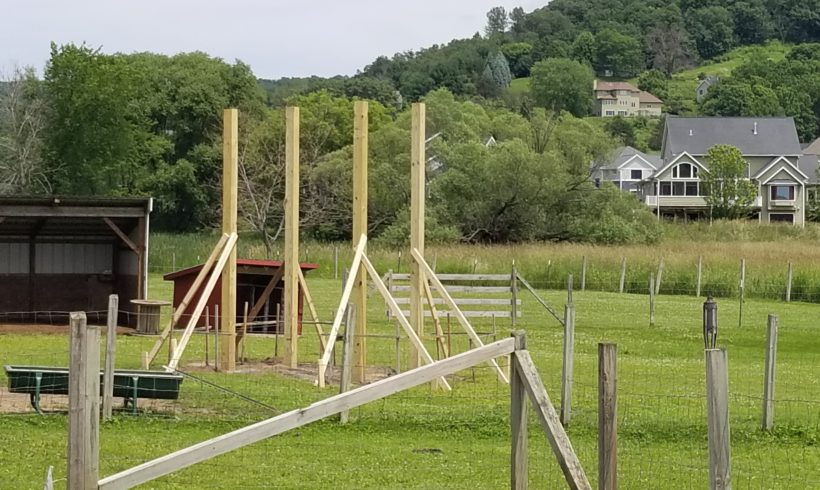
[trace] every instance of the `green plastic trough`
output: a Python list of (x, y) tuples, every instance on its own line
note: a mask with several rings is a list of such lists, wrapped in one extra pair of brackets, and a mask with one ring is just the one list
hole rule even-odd
[[(114, 370), (113, 396), (123, 398), (126, 406), (131, 406), (132, 413), (136, 414), (138, 400), (142, 398), (155, 399), (178, 399), (183, 376), (162, 371), (120, 370)], [(15, 365), (4, 365), (5, 371), (8, 378), (8, 388), (11, 393), (18, 393), (29, 394), (32, 406), (38, 413), (42, 413), (40, 406), (40, 396), (44, 394), (55, 395), (68, 395), (69, 373), (69, 368)], [(100, 370), (100, 392), (102, 393), (103, 372)]]

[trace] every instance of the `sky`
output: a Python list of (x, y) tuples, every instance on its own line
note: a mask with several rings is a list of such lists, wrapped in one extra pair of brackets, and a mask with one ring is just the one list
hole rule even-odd
[(509, 11), (519, 5), (528, 12), (546, 4), (548, 0), (260, 0), (215, 1), (211, 0), (26, 0), (6, 3), (2, 8), (5, 21), (0, 33), (0, 72), (8, 72), (16, 66), (34, 66), (40, 74), (49, 56), (50, 43), (85, 43), (106, 53), (147, 51), (171, 55), (181, 52), (202, 51), (230, 62), (238, 59), (250, 65), (257, 77), (274, 79), (282, 77), (352, 75), (379, 56), (445, 43), (455, 38), (471, 37), (475, 32), (483, 32), (487, 11), (494, 6), (503, 6)]

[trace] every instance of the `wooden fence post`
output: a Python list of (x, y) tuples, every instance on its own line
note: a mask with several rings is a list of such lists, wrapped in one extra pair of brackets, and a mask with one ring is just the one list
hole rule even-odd
[(658, 266), (656, 279), (655, 284), (655, 295), (657, 296), (660, 292), (662, 277), (664, 270), (664, 258), (661, 256)]
[(517, 269), (514, 260), (512, 264), (511, 281), (511, 321), (512, 327), (516, 327), (516, 322), (518, 311), (517, 303), (518, 295), (518, 279)]
[(575, 317), (575, 308), (572, 302), (565, 304), (564, 338), (563, 349), (563, 359), (562, 380), (561, 395), (560, 418), (562, 425), (568, 426), (571, 419), (571, 406), (574, 360), (574, 339)]
[(100, 356), (99, 347), (100, 331), (98, 326), (87, 326), (85, 312), (71, 312), (70, 317), (71, 338), (70, 349), (68, 438), (68, 470), (67, 474), (68, 488), (75, 490), (85, 490), (98, 489), (99, 433), (99, 378)]
[(745, 257), (744, 259), (741, 259), (740, 273), (739, 288), (739, 306), (738, 327), (742, 327), (743, 309), (744, 305), (745, 287), (746, 265)]
[(626, 256), (622, 257), (620, 273), (619, 284), (619, 293), (623, 293), (624, 291), (625, 280), (626, 270)]
[(728, 401), (728, 361), (726, 349), (706, 349), (705, 354), (706, 364), (707, 398), (708, 445), (710, 490), (731, 489), (731, 458)]
[(654, 273), (650, 273), (649, 296), (649, 321), (651, 327), (655, 325), (655, 278)]
[(572, 273), (568, 275), (567, 284), (567, 303), (569, 304), (573, 304), (573, 285), (574, 281)]
[(763, 415), (762, 424), (763, 430), (769, 430), (773, 427), (774, 411), (774, 394), (776, 370), (776, 358), (778, 327), (778, 316), (771, 314), (768, 315), (767, 336), (767, 347), (765, 361), (764, 388), (763, 401)]
[[(340, 382), (340, 394), (350, 390), (352, 371), (352, 349), (354, 340), (353, 335), (355, 328), (355, 305), (349, 302), (345, 319), (345, 327), (342, 357), (342, 370)], [(349, 410), (345, 410), (340, 413), (340, 421), (343, 425), (349, 421)], [(335, 342), (337, 339), (329, 339), (330, 342)]]
[(339, 277), (339, 249), (338, 245), (334, 247), (334, 279), (338, 279)]
[(116, 339), (116, 333), (118, 314), (118, 295), (112, 293), (109, 297), (106, 338), (106, 347), (104, 371), (103, 384), (103, 419), (108, 421), (112, 416), (113, 392), (113, 381), (115, 365)]
[(599, 424), (598, 445), (599, 480), (599, 490), (617, 490), (617, 344), (598, 343), (598, 420)]
[(696, 297), (701, 297), (702, 271), (702, 255), (698, 257), (697, 272), (696, 293)]
[[(511, 490), (524, 490), (528, 488), (528, 437), (527, 433), (528, 411), (527, 394), (520, 370), (514, 365), (513, 358), (514, 354), (511, 354), (510, 359), (511, 370), (510, 375), (511, 392), (510, 417), (512, 439), (511, 444)], [(519, 331), (512, 334), (515, 339), (515, 350), (526, 350), (526, 333)]]
[(792, 285), (793, 273), (793, 269), (792, 262), (788, 262), (787, 277), (786, 292), (785, 301), (790, 303), (791, 297)]
[(585, 291), (586, 280), (587, 264), (587, 257), (584, 255), (582, 259), (581, 282), (580, 287), (582, 291)]

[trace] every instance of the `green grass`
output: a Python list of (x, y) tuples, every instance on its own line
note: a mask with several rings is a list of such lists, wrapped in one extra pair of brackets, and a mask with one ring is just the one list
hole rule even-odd
[[(352, 423), (344, 427), (330, 420), (312, 424), (158, 480), (142, 488), (320, 488), (502, 488), (509, 484), (508, 386), (499, 383), (485, 365), (458, 374), (451, 394), (420, 387), (352, 411)], [(597, 342), (618, 343), (619, 429), (619, 476), (622, 488), (705, 488), (707, 471), (704, 373), (700, 322), (702, 297), (659, 296), (656, 327), (648, 327), (646, 295), (575, 291), (577, 318), (573, 415), (568, 435), (595, 487), (597, 458), (596, 360)], [(743, 327), (737, 328), (737, 301), (720, 301), (720, 344), (729, 350), (733, 475), (736, 488), (817, 488), (820, 483), (820, 367), (816, 352), (818, 305), (751, 300), (745, 305)], [(101, 427), (101, 475), (106, 475), (272, 415), (270, 411), (188, 379), (182, 385), (182, 398), (172, 407), (148, 406), (149, 413), (139, 417), (119, 415)], [(40, 488), (47, 465), (55, 465), (55, 478), (64, 478), (66, 430), (65, 415), (0, 415), (1, 488)], [(308, 382), (267, 373), (231, 375), (198, 371), (197, 375), (285, 411), (330, 396), (335, 388), (319, 389)], [(520, 327), (527, 329), (529, 348), (554, 403), (559, 401), (562, 328), (526, 293)], [(4, 335), (0, 337), (0, 363), (66, 364), (66, 337), (58, 335)], [(775, 419), (776, 429), (770, 435), (759, 431), (766, 314), (780, 315)], [(530, 420), (530, 477), (533, 488), (560, 488), (561, 476), (537, 422)], [(339, 281), (318, 276), (307, 277), (322, 318), (329, 319), (340, 293)], [(140, 353), (152, 344), (152, 338), (121, 335), (118, 340), (118, 366), (138, 367)], [(370, 363), (389, 367), (396, 361), (392, 339), (369, 340)], [(369, 303), (369, 332), (389, 334), (396, 328), (383, 317), (384, 301), (373, 295)], [(248, 355), (255, 360), (273, 355), (273, 338), (251, 338)], [(316, 335), (306, 329), (300, 343), (300, 362), (316, 362)], [(182, 365), (203, 359), (203, 337), (195, 335)], [(151, 277), (151, 297), (168, 298), (171, 290), (155, 275)], [(557, 307), (564, 303), (564, 291), (541, 291), (546, 300)], [(509, 325), (499, 325), (499, 338), (508, 335)], [(406, 368), (407, 340), (402, 341), (403, 364)], [(487, 321), (476, 324), (479, 331), (491, 330)], [(466, 348), (459, 336), (458, 350)]]

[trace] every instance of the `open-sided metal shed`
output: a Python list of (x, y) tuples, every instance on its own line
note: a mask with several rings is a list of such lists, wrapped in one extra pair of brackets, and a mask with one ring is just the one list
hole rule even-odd
[[(119, 294), (120, 311), (135, 311), (129, 300), (146, 298), (147, 292), (147, 261), (149, 218), (152, 207), (152, 198), (0, 197), (0, 319), (12, 321), (62, 321), (69, 311), (105, 312), (110, 294)], [(119, 321), (134, 321), (134, 315), (127, 315)]]

